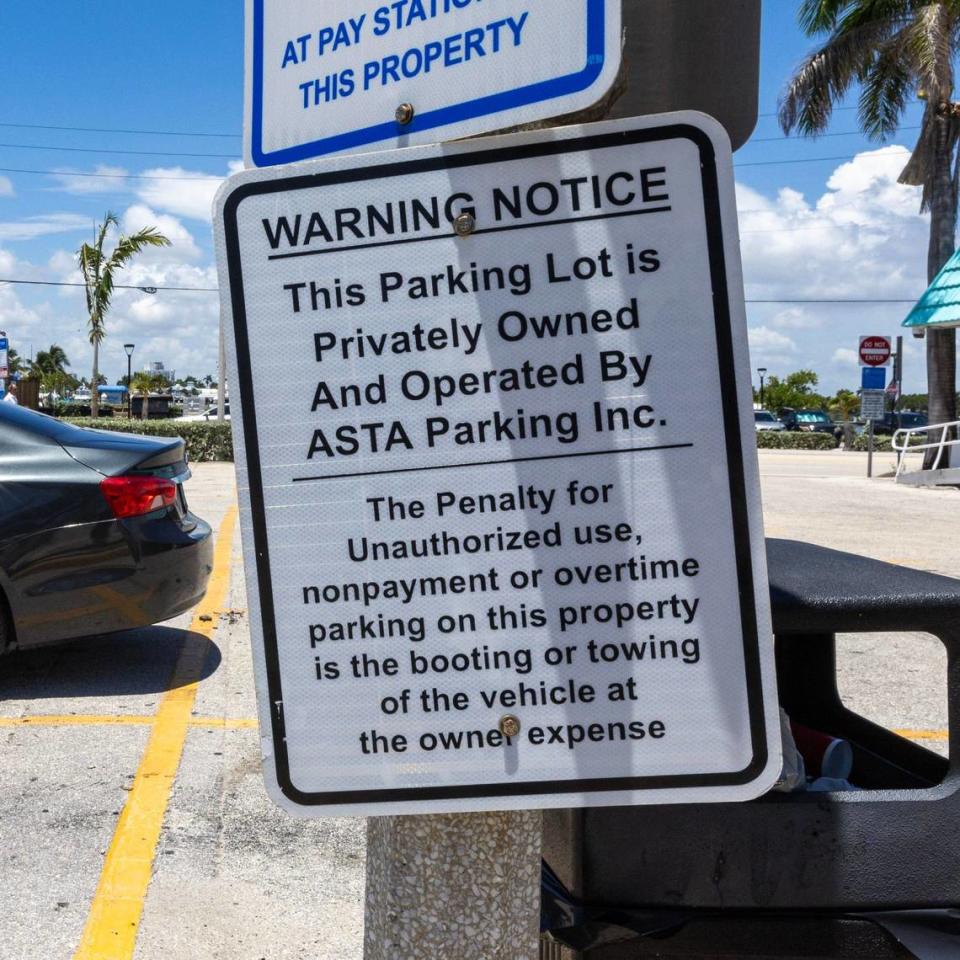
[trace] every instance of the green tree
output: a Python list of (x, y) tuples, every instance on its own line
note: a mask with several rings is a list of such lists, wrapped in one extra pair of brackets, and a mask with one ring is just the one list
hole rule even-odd
[(170, 384), (162, 374), (156, 374), (144, 371), (133, 374), (130, 388), (132, 394), (140, 394), (143, 399), (141, 410), (141, 419), (147, 419), (149, 410), (149, 397), (152, 392), (165, 392)]
[[(154, 227), (147, 227), (131, 235), (121, 234), (112, 252), (108, 255), (103, 251), (110, 228), (119, 229), (119, 223), (115, 215), (108, 212), (97, 229), (94, 244), (82, 244), (78, 252), (78, 261), (84, 280), (88, 313), (89, 339), (94, 348), (92, 382), (99, 383), (99, 347), (106, 335), (105, 318), (110, 306), (115, 285), (116, 274), (131, 262), (135, 256), (148, 246), (158, 247), (170, 245), (170, 241)], [(99, 398), (95, 389), (92, 398), (92, 416), (99, 416)]]
[(38, 351), (31, 365), (31, 373), (42, 378), (45, 374), (62, 373), (70, 366), (70, 362), (63, 348), (55, 344), (51, 344), (48, 349)]
[[(823, 44), (806, 58), (788, 84), (780, 104), (779, 120), (784, 131), (816, 136), (827, 129), (835, 104), (843, 99), (853, 84), (860, 83), (859, 124), (868, 137), (881, 140), (895, 133), (911, 100), (918, 95), (926, 102), (920, 135), (910, 159), (900, 176), (900, 183), (923, 187), (921, 209), (931, 212), (927, 267), (930, 282), (954, 252), (960, 167), (957, 154), (960, 141), (960, 103), (953, 101), (954, 61), (960, 51), (960, 2), (952, 0), (800, 0), (800, 23), (809, 37), (823, 37)], [(931, 423), (956, 420), (956, 336), (954, 330), (932, 330), (927, 333), (926, 359)]]
[(61, 397), (68, 391), (76, 389), (80, 382), (71, 374), (67, 370), (70, 364), (69, 359), (62, 347), (56, 344), (51, 344), (47, 349), (38, 351), (29, 368), (29, 374), (39, 379), (42, 388), (45, 392), (54, 393)]
[(770, 376), (767, 380), (764, 391), (764, 403), (767, 409), (776, 411), (785, 407), (802, 408), (819, 408), (825, 406), (825, 398), (813, 390), (818, 385), (818, 374), (809, 370), (801, 370), (789, 374), (782, 379), (776, 376)]
[(7, 365), (10, 374), (15, 374), (21, 371), (22, 367), (22, 359), (14, 348), (8, 348)]
[(845, 389), (840, 389), (830, 403), (830, 411), (835, 420), (846, 421), (851, 419), (851, 414), (855, 412), (859, 406), (859, 399), (854, 391)]

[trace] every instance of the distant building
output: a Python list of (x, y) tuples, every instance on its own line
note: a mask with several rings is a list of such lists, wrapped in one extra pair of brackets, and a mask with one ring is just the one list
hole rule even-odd
[(165, 368), (164, 361), (152, 361), (143, 368), (143, 372), (152, 375), (159, 375), (164, 377), (168, 382), (173, 383), (176, 379), (174, 370)]

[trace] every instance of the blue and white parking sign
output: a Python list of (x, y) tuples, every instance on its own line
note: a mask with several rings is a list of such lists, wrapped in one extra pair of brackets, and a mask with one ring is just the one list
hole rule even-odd
[(263, 167), (344, 152), (443, 141), (484, 133), (582, 110), (601, 99), (614, 82), (620, 66), (621, 0), (339, 0), (246, 0), (246, 53), (245, 160), (248, 166)]

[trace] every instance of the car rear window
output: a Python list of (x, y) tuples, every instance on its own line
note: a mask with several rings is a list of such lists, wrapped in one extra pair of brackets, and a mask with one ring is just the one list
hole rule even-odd
[(825, 422), (829, 419), (826, 414), (818, 411), (798, 411), (795, 418), (800, 422), (812, 423), (817, 422)]
[(775, 417), (771, 413), (767, 412), (755, 412), (755, 421), (758, 422), (762, 421), (765, 422), (775, 422)]

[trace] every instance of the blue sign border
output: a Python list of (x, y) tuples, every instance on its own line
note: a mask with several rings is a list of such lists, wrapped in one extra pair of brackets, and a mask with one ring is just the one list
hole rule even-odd
[(587, 46), (584, 69), (576, 73), (417, 115), (410, 124), (401, 127), (393, 120), (354, 131), (267, 153), (262, 150), (263, 128), (263, 56), (264, 0), (254, 0), (253, 23), (253, 83), (251, 157), (257, 168), (299, 161), (387, 140), (398, 135), (420, 132), (576, 93), (588, 88), (602, 72), (606, 60), (605, 37), (606, 29), (605, 0), (586, 0), (587, 26)]

